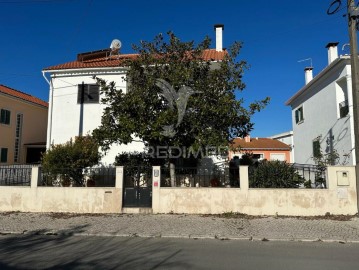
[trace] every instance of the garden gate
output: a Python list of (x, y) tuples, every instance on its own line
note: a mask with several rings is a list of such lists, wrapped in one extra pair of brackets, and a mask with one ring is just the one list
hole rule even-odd
[(124, 167), (124, 174), (123, 203), (123, 207), (152, 207), (152, 167)]

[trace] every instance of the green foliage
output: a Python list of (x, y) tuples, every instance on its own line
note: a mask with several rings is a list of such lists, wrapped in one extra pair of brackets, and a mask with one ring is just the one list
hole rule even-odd
[(43, 172), (49, 176), (53, 180), (60, 178), (63, 185), (68, 185), (72, 183), (80, 186), (84, 186), (83, 177), (83, 168), (90, 167), (98, 164), (101, 157), (98, 143), (90, 136), (85, 136), (81, 137), (76, 137), (74, 142), (71, 140), (64, 144), (52, 145), (50, 149), (42, 156), (42, 166)]
[(159, 160), (152, 157), (145, 152), (140, 152), (134, 151), (136, 152), (124, 152), (116, 156), (115, 160), (115, 164), (116, 166), (135, 167), (146, 167), (159, 166), (163, 165), (164, 161), (165, 160)]
[[(142, 140), (149, 146), (170, 146), (191, 147), (195, 149), (202, 149), (206, 146), (227, 146), (229, 141), (233, 138), (246, 135), (253, 127), (251, 116), (262, 109), (269, 102), (269, 98), (250, 104), (248, 108), (243, 107), (244, 99), (236, 99), (236, 92), (244, 90), (245, 86), (242, 80), (243, 73), (247, 68), (247, 62), (237, 60), (242, 44), (238, 42), (234, 43), (229, 50), (223, 61), (215, 63), (203, 59), (203, 52), (210, 47), (210, 39), (206, 38), (196, 46), (193, 42), (182, 42), (170, 31), (166, 41), (162, 35), (156, 36), (153, 42), (142, 41), (140, 45), (134, 46), (134, 50), (138, 52), (139, 57), (128, 59), (124, 64), (127, 68), (127, 75), (126, 80), (129, 85), (129, 93), (124, 93), (121, 89), (117, 89), (113, 82), (109, 83), (99, 78), (96, 80), (101, 87), (103, 96), (102, 102), (108, 105), (103, 114), (101, 126), (92, 132), (104, 150), (108, 150), (112, 143), (121, 143), (126, 144), (132, 142), (134, 138)], [(180, 88), (184, 86), (189, 87), (195, 91), (188, 99), (185, 113), (182, 121), (178, 123), (179, 114), (178, 109), (170, 109), (169, 103), (161, 94), (161, 90), (156, 84), (159, 78), (166, 81), (178, 92)], [(171, 137), (163, 135), (163, 127), (174, 125), (175, 136)]]
[(242, 156), (240, 160), (240, 165), (247, 165), (249, 166), (254, 165), (253, 154), (252, 152), (245, 152)]
[[(338, 164), (340, 159), (340, 155), (338, 153), (336, 149), (332, 149), (332, 151), (328, 153), (323, 153), (319, 140), (314, 141), (318, 142), (314, 152), (314, 146), (313, 149), (313, 159), (316, 165), (316, 170), (314, 184), (315, 182), (315, 186), (325, 186), (326, 184), (326, 179), (322, 176), (326, 174), (325, 173), (327, 166), (332, 166)], [(310, 180), (309, 181), (306, 186), (307, 188), (311, 188), (312, 184)]]
[(253, 166), (250, 168), (249, 181), (249, 186), (252, 188), (297, 188), (304, 183), (304, 179), (299, 175), (293, 167), (285, 162), (281, 161), (272, 161), (262, 160), (255, 169)]

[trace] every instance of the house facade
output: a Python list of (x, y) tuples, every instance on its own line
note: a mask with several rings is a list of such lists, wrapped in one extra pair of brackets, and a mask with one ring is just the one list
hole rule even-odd
[(251, 138), (249, 135), (244, 138), (237, 138), (233, 140), (233, 145), (231, 146), (235, 149), (238, 148), (238, 150), (229, 151), (229, 159), (232, 160), (237, 155), (240, 159), (243, 154), (247, 153), (251, 153), (253, 155), (253, 159), (259, 161), (264, 159), (271, 160), (278, 160), (283, 161), (290, 162), (290, 153), (291, 147), (288, 145), (280, 141), (268, 138)]
[(321, 154), (327, 157), (334, 157), (337, 153), (338, 157), (333, 163), (337, 164), (350, 165), (355, 164), (354, 140), (352, 91), (350, 55), (344, 55), (338, 56), (337, 43), (329, 43), (326, 47), (328, 50), (328, 65), (317, 75), (313, 78), (312, 68), (305, 68), (305, 80), (306, 84), (293, 96), (285, 103), (292, 107), (292, 120), (295, 152), (294, 153), (295, 162), (303, 164), (315, 164), (315, 158), (320, 156)]
[(0, 85), (0, 108), (1, 112), (0, 133), (0, 165), (35, 163), (40, 162), (41, 153), (45, 151), (47, 126), (48, 103), (40, 99), (20, 91), (16, 90), (4, 85)]
[[(49, 98), (48, 130), (47, 132), (47, 149), (53, 144), (62, 144), (77, 136), (89, 134), (101, 124), (101, 118), (106, 105), (101, 103), (101, 96), (99, 87), (96, 83), (95, 77), (103, 79), (109, 82), (115, 82), (117, 89), (121, 89), (125, 94), (127, 90), (126, 73), (126, 68), (123, 64), (124, 60), (137, 57), (137, 54), (121, 54), (118, 50), (115, 54), (111, 48), (107, 49), (77, 54), (77, 60), (45, 68), (42, 72), (50, 87)], [(113, 145), (102, 159), (102, 164), (111, 164), (115, 161), (115, 157), (122, 152), (143, 151), (144, 145), (139, 139), (138, 141), (125, 145)], [(215, 62), (221, 61), (227, 53), (222, 47), (222, 35), (223, 25), (219, 25), (215, 28), (217, 37), (216, 44), (216, 49), (211, 49), (204, 51), (203, 58)]]
[(273, 135), (269, 137), (268, 138), (277, 140), (282, 142), (290, 146), (291, 149), (290, 154), (290, 163), (295, 163), (294, 150), (295, 152), (294, 146), (293, 131), (287, 131), (289, 132), (284, 132), (279, 134)]

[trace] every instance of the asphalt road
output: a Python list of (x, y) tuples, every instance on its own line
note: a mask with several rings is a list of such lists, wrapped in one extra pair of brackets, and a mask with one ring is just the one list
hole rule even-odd
[(359, 244), (349, 244), (314, 242), (290, 242), (227, 240), (190, 239), (122, 237), (98, 237), (62, 236), (16, 235), (2, 235), (0, 239), (0, 269), (134, 269), (266, 269), (270, 270), (287, 269), (326, 269), (359, 269)]

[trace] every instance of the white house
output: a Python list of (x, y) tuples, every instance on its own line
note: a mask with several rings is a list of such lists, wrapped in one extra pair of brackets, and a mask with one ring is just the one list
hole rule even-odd
[[(95, 84), (94, 76), (116, 83), (116, 88), (126, 91), (126, 67), (122, 64), (124, 59), (133, 58), (137, 56), (136, 54), (121, 54), (118, 50), (108, 49), (77, 54), (77, 60), (48, 67), (43, 70), (44, 77), (50, 85), (48, 122), (47, 141), (47, 149), (52, 144), (59, 144), (64, 143), (77, 136), (87, 134), (100, 125), (102, 115), (105, 105), (100, 102), (99, 86)], [(209, 49), (204, 52), (203, 58), (214, 62), (221, 61), (227, 53), (222, 47), (222, 37), (223, 25), (215, 25), (216, 37), (216, 49)], [(115, 157), (118, 153), (126, 151), (143, 151), (143, 143), (139, 141), (126, 145), (113, 145), (108, 153), (101, 161), (106, 164), (111, 164), (115, 161)]]
[(328, 50), (328, 65), (317, 75), (313, 79), (312, 67), (305, 68), (305, 85), (293, 96), (285, 103), (292, 107), (292, 117), (294, 140), (294, 158), (296, 163), (309, 164), (314, 164), (313, 157), (317, 156), (321, 150), (323, 154), (328, 154), (337, 152), (340, 158), (337, 163), (351, 165), (355, 164), (354, 140), (353, 117), (353, 108), (350, 55), (338, 55), (337, 47), (338, 43), (329, 43), (326, 47)]
[(268, 138), (277, 140), (282, 142), (290, 146), (291, 150), (290, 151), (290, 160), (289, 162), (293, 163), (295, 162), (294, 151), (294, 144), (293, 131), (287, 131), (289, 132), (285, 132), (278, 134), (273, 135), (269, 137)]

